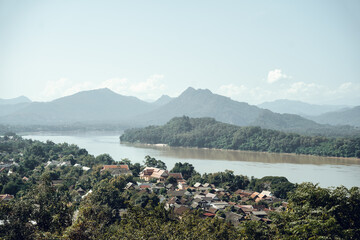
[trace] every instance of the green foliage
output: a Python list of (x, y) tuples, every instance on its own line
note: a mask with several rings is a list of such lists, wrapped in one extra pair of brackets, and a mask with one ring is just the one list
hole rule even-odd
[[(238, 189), (243, 189), (247, 188), (247, 187), (250, 182), (248, 178), (248, 177), (241, 175), (234, 175), (234, 172), (230, 170), (225, 170), (225, 172), (210, 173), (208, 174), (206, 173), (199, 179), (198, 175), (195, 175), (195, 178), (199, 181), (195, 181), (197, 182), (214, 184), (217, 187), (225, 188), (230, 190), (231, 191), (235, 191)], [(191, 182), (196, 182), (191, 179), (190, 178)]]
[(311, 183), (303, 183), (298, 186), (294, 192), (290, 194), (288, 211), (280, 213), (273, 213), (272, 218), (277, 227), (278, 234), (285, 238), (309, 239), (313, 238), (330, 239), (360, 239), (360, 192), (359, 188), (355, 187), (348, 189), (342, 186), (334, 189), (321, 188)]
[[(225, 189), (230, 193), (238, 189), (269, 190), (279, 197), (288, 198), (288, 207), (286, 211), (272, 212), (270, 216), (271, 224), (250, 220), (242, 221), (237, 228), (219, 217), (204, 218), (200, 210), (189, 211), (180, 217), (174, 214), (173, 209), (166, 210), (160, 202), (158, 194), (166, 195), (166, 189), (141, 191), (124, 189), (127, 183), (134, 182), (133, 176), (112, 177), (109, 172), (100, 172), (103, 164), (110, 164), (114, 161), (108, 154), (100, 155), (96, 158), (74, 145), (62, 144), (55, 144), (49, 141), (45, 143), (29, 140), (24, 140), (16, 136), (14, 138), (0, 138), (1, 160), (14, 159), (20, 165), (12, 167), (13, 173), (8, 176), (6, 171), (0, 173), (0, 185), (2, 192), (15, 194), (14, 200), (0, 202), (0, 220), (4, 220), (0, 226), (0, 239), (174, 239), (360, 239), (360, 190), (356, 187), (349, 189), (342, 186), (328, 189), (309, 183), (294, 185), (285, 178), (268, 176), (260, 179), (237, 175), (229, 171), (199, 175), (189, 163), (177, 163), (172, 171), (181, 173), (189, 178), (187, 183), (206, 182)], [(93, 168), (86, 172), (75, 166), (45, 167), (44, 164), (48, 159), (72, 161)], [(147, 156), (148, 164), (157, 167), (162, 166), (163, 162)], [(186, 132), (190, 127), (192, 119), (187, 120), (176, 131)], [(129, 165), (130, 169), (142, 169), (141, 165), (133, 164), (127, 159), (123, 159), (121, 163)], [(75, 191), (80, 187), (86, 191), (93, 191), (83, 198)], [(226, 211), (237, 211), (234, 206), (218, 213), (221, 218), (226, 217)], [(227, 194), (221, 199), (240, 201), (239, 196), (232, 194), (231, 200)], [(249, 136), (258, 130), (249, 128), (246, 132)], [(61, 185), (54, 185), (54, 180), (62, 180)], [(27, 175), (29, 180), (25, 182), (21, 177)], [(30, 159), (33, 165), (26, 164)], [(207, 119), (205, 125), (213, 120)], [(169, 178), (168, 183), (176, 179)], [(126, 213), (122, 214), (125, 208)]]
[(184, 179), (187, 180), (194, 175), (197, 174), (193, 165), (189, 163), (185, 162), (186, 163), (177, 162), (179, 163), (175, 163), (175, 165), (171, 171), (169, 172), (176, 173), (181, 173)]
[(249, 187), (255, 191), (260, 192), (264, 190), (271, 190), (276, 197), (284, 199), (287, 199), (287, 193), (292, 191), (295, 187), (295, 185), (288, 181), (287, 178), (283, 177), (269, 176), (267, 176), (260, 179), (252, 179)]
[(185, 116), (174, 118), (166, 124), (162, 126), (151, 126), (141, 129), (130, 129), (125, 131), (124, 134), (120, 137), (121, 141), (155, 144), (162, 143), (174, 146), (227, 149), (287, 153), (307, 154), (323, 156), (350, 157), (360, 157), (360, 137), (346, 138), (329, 138), (317, 136), (302, 136), (298, 134), (288, 133), (273, 130), (263, 129), (259, 127), (242, 127), (218, 122), (210, 118), (190, 118)]
[(167, 178), (165, 182), (166, 184), (170, 184), (175, 185), (177, 184), (177, 179), (175, 177), (171, 176)]
[(150, 167), (160, 168), (161, 169), (166, 170), (167, 168), (166, 164), (162, 161), (149, 156), (148, 154), (146, 157), (145, 155), (145, 160), (144, 162), (145, 166)]

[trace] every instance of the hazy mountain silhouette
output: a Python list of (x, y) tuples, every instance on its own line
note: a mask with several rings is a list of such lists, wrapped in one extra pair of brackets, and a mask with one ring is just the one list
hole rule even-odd
[(0, 99), (0, 105), (10, 105), (22, 103), (30, 103), (31, 101), (30, 99), (24, 96), (20, 96), (15, 98), (9, 99)]
[(348, 108), (348, 106), (342, 105), (321, 105), (311, 104), (299, 101), (283, 99), (279, 99), (281, 100), (277, 100), (270, 102), (265, 102), (261, 104), (257, 105), (258, 107), (270, 110), (270, 111), (278, 113), (284, 113), (295, 114), (303, 116), (315, 116), (323, 114), (329, 112), (336, 111), (341, 109)]
[(360, 106), (357, 106), (352, 108), (331, 112), (326, 113), (319, 116), (311, 117), (311, 119), (317, 122), (325, 124), (338, 125), (350, 125), (360, 127)]
[(201, 89), (196, 90), (190, 87), (183, 92), (178, 98), (171, 98), (167, 96), (163, 96), (153, 103), (149, 103), (134, 97), (120, 95), (108, 89), (100, 89), (80, 92), (70, 96), (60, 98), (50, 102), (33, 102), (23, 106), (15, 104), (11, 110), (3, 108), (10, 113), (5, 116), (0, 112), (0, 123), (30, 125), (36, 124), (41, 125), (72, 124), (76, 123), (105, 124), (109, 123), (116, 124), (124, 124), (132, 127), (163, 124), (175, 117), (185, 115), (191, 117), (212, 117), (219, 121), (240, 126), (259, 126), (264, 128), (310, 134), (329, 135), (327, 134), (342, 135), (353, 134), (353, 129), (348, 127), (344, 130), (343, 128), (320, 124), (313, 121), (294, 114), (280, 114), (242, 102), (238, 102), (226, 97)]
[(122, 121), (130, 118), (136, 115), (152, 110), (154, 107), (152, 104), (142, 101), (137, 98), (118, 94), (106, 88), (104, 89), (100, 89), (80, 92), (70, 96), (60, 98), (50, 102), (34, 102), (24, 108), (9, 115), (0, 118), (0, 122), (16, 124), (58, 124), (80, 122), (92, 123), (96, 122), (100, 123)]
[(157, 106), (161, 106), (166, 104), (170, 102), (172, 99), (173, 101), (173, 98), (167, 95), (162, 95), (161, 97), (154, 102), (152, 103)]
[(264, 128), (303, 133), (307, 133), (311, 132), (324, 135), (326, 131), (334, 132), (341, 131), (329, 126), (320, 124), (313, 121), (294, 114), (282, 114), (271, 112), (270, 110), (264, 109), (242, 102), (238, 102), (223, 96), (215, 94), (208, 90), (196, 90), (190, 87), (179, 96), (167, 104), (145, 114), (143, 114), (134, 119), (140, 125), (157, 125), (165, 123), (174, 117), (178, 116), (201, 117), (212, 117), (219, 121), (240, 126), (259, 126)]

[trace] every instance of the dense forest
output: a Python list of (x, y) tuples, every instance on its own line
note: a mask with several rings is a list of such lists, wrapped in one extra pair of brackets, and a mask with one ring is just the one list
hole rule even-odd
[(229, 124), (222, 123), (210, 118), (191, 118), (184, 116), (174, 118), (166, 124), (162, 126), (151, 126), (144, 128), (132, 129), (126, 130), (120, 138), (122, 142), (135, 142), (153, 144), (166, 144), (173, 146), (226, 149), (258, 151), (267, 152), (287, 153), (306, 154), (323, 156), (346, 157), (355, 157), (360, 158), (360, 137), (344, 138), (331, 138), (312, 136), (304, 136), (293, 133), (286, 133), (274, 130), (264, 129), (257, 127), (241, 127)]
[[(197, 183), (210, 183), (216, 188), (225, 188), (227, 194), (220, 197), (222, 201), (232, 201), (239, 204), (243, 199), (235, 193), (239, 189), (246, 189), (255, 191), (270, 190), (277, 196), (287, 202), (283, 208), (279, 203), (269, 204), (268, 208), (279, 209), (270, 213), (268, 223), (246, 219), (236, 226), (227, 221), (226, 214), (237, 210), (233, 207), (229, 207), (212, 218), (204, 218), (203, 210), (195, 209), (185, 212), (179, 217), (172, 208), (166, 209), (162, 197), (167, 197), (171, 191), (161, 184), (152, 190), (137, 190), (125, 188), (129, 183), (139, 183), (138, 173), (146, 166), (167, 168), (163, 162), (149, 156), (145, 157), (143, 164), (133, 163), (128, 159), (123, 159), (117, 162), (107, 154), (102, 154), (96, 157), (75, 145), (25, 140), (12, 133), (0, 138), (0, 161), (2, 165), (10, 164), (10, 167), (3, 167), (0, 172), (0, 193), (14, 195), (14, 199), (0, 201), (0, 239), (180, 239), (333, 239), (360, 239), (360, 190), (356, 187), (349, 189), (342, 187), (328, 189), (309, 183), (293, 184), (283, 177), (266, 177), (259, 179), (235, 174), (229, 171), (199, 175), (190, 163), (176, 163), (171, 172), (182, 173), (190, 187)], [(104, 164), (127, 164), (134, 175), (113, 176), (108, 172), (100, 172)], [(250, 198), (245, 204), (255, 204)], [(48, 165), (49, 161), (59, 163), (56, 165)], [(81, 196), (80, 189), (87, 194)]]

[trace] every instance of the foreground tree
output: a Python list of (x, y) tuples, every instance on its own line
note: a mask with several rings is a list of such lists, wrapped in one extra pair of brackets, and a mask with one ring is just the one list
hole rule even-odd
[(167, 168), (166, 164), (163, 161), (155, 159), (156, 158), (150, 157), (148, 154), (146, 157), (145, 155), (145, 160), (144, 162), (145, 166), (150, 167), (154, 167), (166, 170)]

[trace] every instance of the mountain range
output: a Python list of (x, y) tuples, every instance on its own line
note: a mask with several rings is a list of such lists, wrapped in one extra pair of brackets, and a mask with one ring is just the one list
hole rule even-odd
[[(330, 133), (336, 135), (356, 134), (358, 130), (352, 127), (337, 127), (321, 124), (314, 121), (295, 114), (277, 113), (243, 102), (235, 101), (227, 97), (212, 93), (210, 90), (196, 89), (189, 87), (179, 96), (174, 98), (164, 95), (156, 101), (152, 103), (146, 102), (134, 97), (120, 95), (108, 89), (100, 89), (80, 92), (70, 96), (64, 97), (48, 102), (29, 102), (14, 104), (0, 105), (0, 123), (5, 124), (32, 125), (48, 125), (82, 123), (89, 124), (109, 124), (119, 123), (134, 127), (140, 127), (150, 125), (164, 124), (172, 118), (177, 116), (202, 117), (212, 117), (219, 121), (240, 126), (259, 126), (264, 128), (309, 134), (324, 135)], [(352, 113), (350, 112), (345, 118), (349, 118)], [(354, 120), (357, 127), (358, 120)]]
[(326, 113), (340, 110), (344, 110), (350, 108), (349, 106), (343, 105), (323, 105), (311, 104), (299, 101), (293, 100), (284, 99), (280, 99), (270, 102), (265, 102), (261, 104), (257, 105), (258, 107), (270, 110), (277, 113), (284, 113), (295, 114), (306, 117), (311, 116), (317, 116)]
[(342, 109), (337, 111), (325, 113), (318, 116), (310, 117), (310, 119), (323, 124), (340, 125), (350, 125), (358, 127), (360, 127), (360, 106), (358, 106), (348, 109)]
[(23, 124), (27, 125), (31, 124), (35, 124), (39, 125), (44, 124), (69, 124), (77, 122), (88, 123), (106, 123), (121, 122), (129, 119), (144, 112), (154, 109), (156, 106), (152, 104), (142, 101), (135, 97), (125, 96), (116, 93), (106, 88), (104, 89), (100, 89), (80, 92), (70, 96), (60, 98), (50, 102), (34, 102), (17, 111), (5, 116), (0, 117), (0, 123), (15, 124)]

